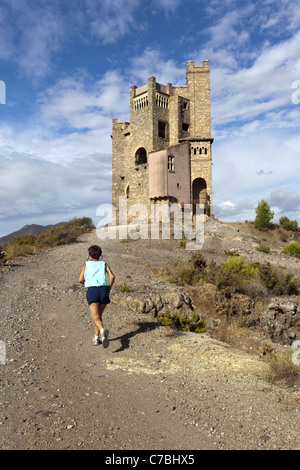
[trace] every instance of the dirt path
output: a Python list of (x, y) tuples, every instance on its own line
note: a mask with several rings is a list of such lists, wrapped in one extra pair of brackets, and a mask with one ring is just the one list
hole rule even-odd
[[(27, 259), (2, 276), (0, 298), (0, 339), (6, 344), (6, 365), (0, 364), (0, 448), (5, 449), (147, 449), (151, 450), (244, 449), (299, 449), (299, 421), (300, 399), (297, 389), (284, 389), (267, 383), (264, 377), (266, 364), (263, 360), (234, 349), (209, 337), (190, 333), (171, 334), (150, 315), (133, 312), (114, 303), (114, 293), (105, 314), (105, 325), (110, 331), (110, 347), (92, 346), (93, 327), (85, 299), (85, 290), (76, 282), (81, 268), (86, 258), (88, 245), (99, 242), (94, 232), (82, 237), (79, 243), (54, 249)], [(108, 240), (102, 243), (104, 258), (111, 266), (116, 275), (116, 285), (125, 281), (134, 288), (160, 282), (151, 276), (151, 267), (166, 265), (178, 257), (189, 257), (190, 253), (179, 248), (178, 241), (156, 242), (125, 242)]]

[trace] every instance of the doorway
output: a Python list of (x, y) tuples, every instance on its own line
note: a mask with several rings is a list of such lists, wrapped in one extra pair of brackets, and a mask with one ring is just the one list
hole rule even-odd
[(193, 210), (194, 215), (196, 212), (196, 204), (200, 204), (204, 206), (204, 214), (210, 216), (210, 206), (209, 201), (210, 199), (208, 194), (207, 193), (207, 186), (206, 181), (202, 178), (197, 178), (193, 181), (192, 186)]

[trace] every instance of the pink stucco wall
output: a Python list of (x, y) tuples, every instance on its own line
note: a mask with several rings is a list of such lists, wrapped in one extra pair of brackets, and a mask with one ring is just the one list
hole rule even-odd
[(166, 150), (160, 150), (162, 151), (153, 152), (149, 154), (148, 161), (149, 188), (149, 198), (152, 199), (160, 197), (165, 197), (168, 195), (167, 170), (167, 163)]
[[(188, 142), (187, 142), (155, 152), (151, 152), (148, 159), (149, 183), (149, 198), (152, 199), (164, 197), (173, 197), (180, 203), (190, 203), (190, 196), (191, 192), (190, 187), (191, 176), (190, 169), (190, 146)], [(171, 155), (174, 157), (174, 171), (168, 171), (168, 156)]]

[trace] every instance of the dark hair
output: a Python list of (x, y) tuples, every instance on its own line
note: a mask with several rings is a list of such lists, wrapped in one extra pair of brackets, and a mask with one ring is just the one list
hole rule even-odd
[(90, 257), (94, 259), (98, 259), (100, 258), (102, 253), (102, 249), (97, 245), (93, 245), (89, 247), (88, 252)]

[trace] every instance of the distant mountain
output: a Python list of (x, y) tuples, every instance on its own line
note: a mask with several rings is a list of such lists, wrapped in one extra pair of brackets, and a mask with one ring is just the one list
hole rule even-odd
[[(29, 224), (31, 225), (26, 225), (20, 229), (5, 236), (1, 237), (0, 238), (0, 245), (3, 245), (17, 236), (29, 234), (33, 234), (35, 235), (48, 228), (56, 226), (54, 225), (49, 225), (45, 226), (34, 224)], [(57, 224), (55, 225), (60, 225), (58, 224)]]

